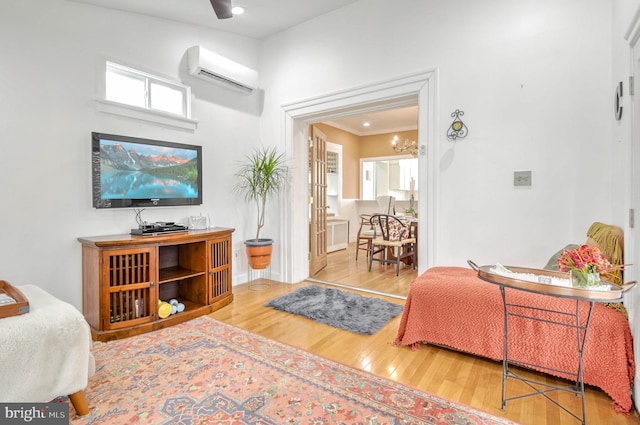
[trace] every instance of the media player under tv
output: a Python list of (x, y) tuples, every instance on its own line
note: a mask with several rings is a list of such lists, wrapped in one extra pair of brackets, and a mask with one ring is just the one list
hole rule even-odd
[(167, 233), (176, 232), (181, 232), (188, 231), (188, 227), (180, 224), (160, 222), (156, 223), (140, 225), (139, 228), (135, 228), (131, 229), (131, 235), (151, 235)]

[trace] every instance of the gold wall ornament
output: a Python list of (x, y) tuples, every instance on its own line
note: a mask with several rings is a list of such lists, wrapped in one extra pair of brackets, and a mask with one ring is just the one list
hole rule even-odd
[(466, 126), (459, 117), (464, 116), (464, 112), (457, 109), (450, 116), (455, 119), (450, 126), (447, 132), (447, 138), (454, 141), (458, 138), (463, 138), (467, 136), (468, 130)]

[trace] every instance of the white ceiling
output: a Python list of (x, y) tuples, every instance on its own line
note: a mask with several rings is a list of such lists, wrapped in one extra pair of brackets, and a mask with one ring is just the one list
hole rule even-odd
[[(316, 17), (340, 8), (359, 0), (233, 0), (233, 5), (245, 7), (245, 12), (241, 15), (222, 20), (217, 19), (209, 0), (69, 0), (75, 2), (144, 15), (207, 27), (257, 39), (262, 39)], [(410, 107), (341, 118), (326, 123), (359, 136), (417, 129), (418, 106)], [(372, 125), (368, 128), (361, 125), (367, 120)]]
[[(416, 130), (418, 127), (418, 106), (411, 106), (402, 108), (347, 117), (330, 121), (325, 123), (357, 135), (362, 136), (411, 130)], [(362, 125), (367, 121), (370, 125), (366, 127)]]
[(359, 0), (233, 0), (233, 6), (242, 6), (246, 11), (242, 14), (228, 19), (218, 20), (211, 5), (210, 0), (70, 0), (80, 3), (84, 3), (102, 7), (147, 15), (187, 23), (194, 24), (258, 39), (262, 39), (313, 18), (343, 7)]

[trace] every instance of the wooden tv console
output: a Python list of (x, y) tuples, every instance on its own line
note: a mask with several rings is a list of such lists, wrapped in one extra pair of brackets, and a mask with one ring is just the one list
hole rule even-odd
[[(224, 228), (211, 229), (142, 236), (128, 234), (77, 238), (82, 245), (83, 295), (83, 314), (90, 326), (93, 340), (106, 341), (131, 336), (177, 324), (214, 311), (232, 302), (232, 234), (235, 229)], [(160, 319), (158, 312), (159, 301), (169, 301), (174, 298), (185, 305), (184, 311)]]

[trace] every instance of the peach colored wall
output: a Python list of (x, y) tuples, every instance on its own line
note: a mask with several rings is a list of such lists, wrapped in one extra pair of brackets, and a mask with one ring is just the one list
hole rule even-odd
[(327, 141), (337, 144), (342, 145), (342, 169), (343, 173), (342, 178), (342, 197), (345, 199), (355, 199), (359, 198), (359, 159), (360, 137), (353, 134), (322, 123), (315, 124), (327, 137)]
[(405, 139), (413, 140), (417, 140), (418, 135), (416, 130), (412, 130), (410, 131), (404, 131), (367, 136), (362, 136), (360, 146), (360, 158), (380, 157), (398, 155), (391, 147), (391, 142), (394, 136), (397, 135), (401, 146)]
[(342, 145), (343, 152), (342, 165), (343, 169), (342, 184), (342, 197), (345, 199), (358, 199), (360, 195), (360, 158), (381, 157), (399, 155), (391, 147), (391, 140), (397, 134), (401, 145), (405, 139), (413, 140), (417, 140), (418, 135), (417, 130), (403, 131), (384, 134), (365, 136), (359, 136), (331, 126), (323, 123), (317, 123), (312, 125), (314, 125), (327, 136), (327, 141), (337, 144)]

